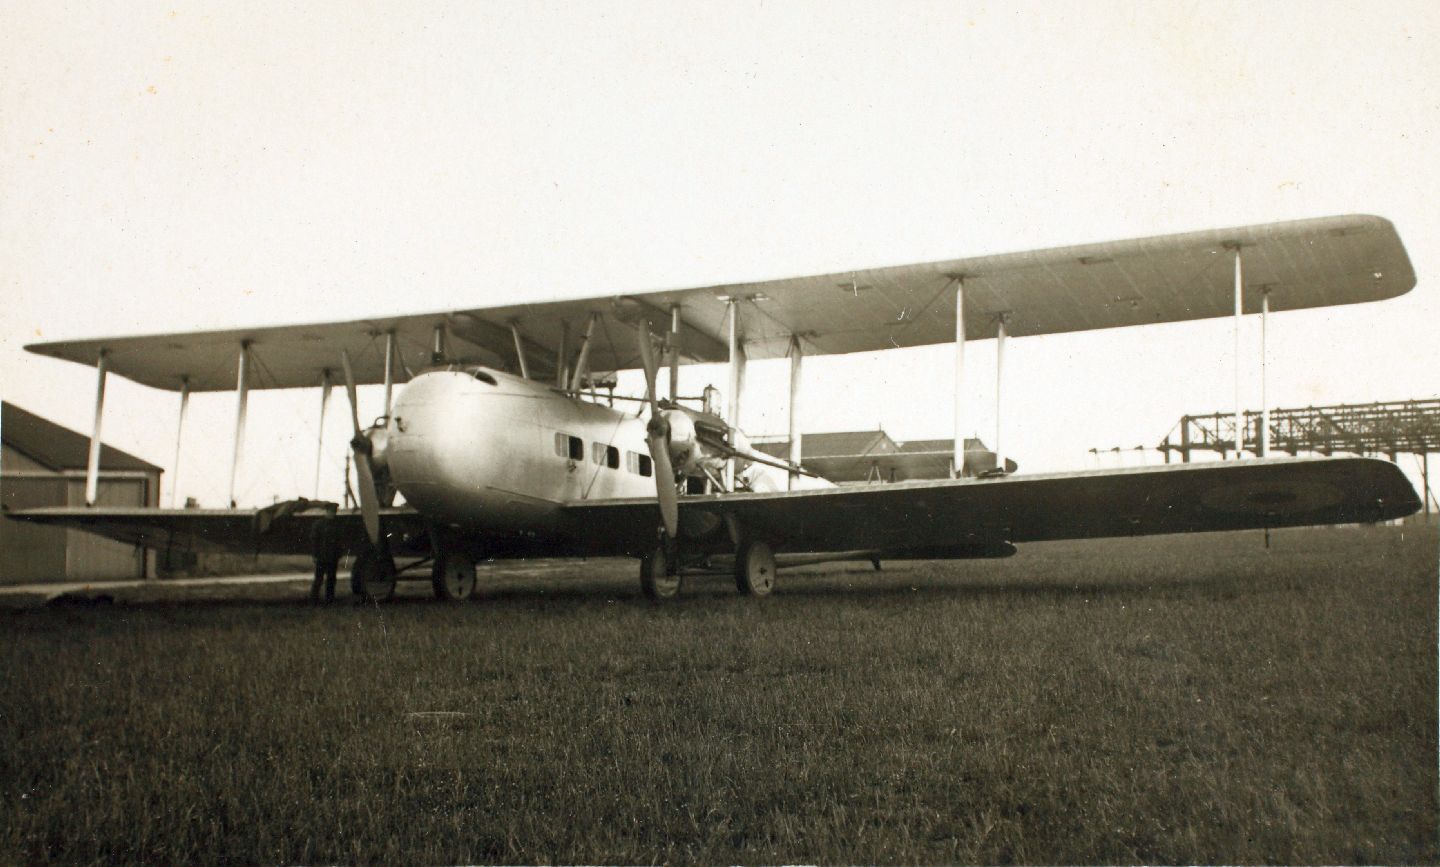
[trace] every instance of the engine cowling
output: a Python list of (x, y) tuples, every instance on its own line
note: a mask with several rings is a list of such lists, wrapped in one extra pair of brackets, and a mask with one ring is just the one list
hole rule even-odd
[(377, 469), (383, 469), (388, 468), (388, 457), (389, 435), (387, 427), (383, 424), (377, 424), (364, 433), (370, 444), (370, 456), (371, 464)]
[(694, 422), (683, 410), (667, 409), (662, 414), (669, 426), (669, 437), (668, 442), (672, 463), (680, 474), (687, 474), (697, 471), (695, 461), (700, 452), (701, 448)]
[(718, 428), (713, 417), (703, 414), (698, 414), (683, 408), (675, 407), (660, 411), (669, 425), (669, 447), (673, 465), (680, 475), (701, 476), (708, 470), (712, 474), (718, 474), (723, 471), (727, 458), (731, 453), (727, 437), (737, 434), (720, 424)]

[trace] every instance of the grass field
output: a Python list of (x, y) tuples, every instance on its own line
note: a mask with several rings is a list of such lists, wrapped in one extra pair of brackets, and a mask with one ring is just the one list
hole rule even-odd
[(640, 599), (632, 563), (575, 563), (486, 576), (483, 597), (459, 607), (406, 598), (386, 606), (307, 607), (299, 584), (224, 589), (225, 599), (139, 588), (107, 606), (65, 606), (1, 612), (0, 862), (654, 862), (1435, 863), (1437, 859), (1437, 537), (1434, 530), (1380, 528), (1278, 532), (1268, 553), (1256, 533), (1027, 546), (1012, 561), (821, 568), (784, 574), (772, 599), (741, 599), (720, 579), (703, 579), (677, 604), (655, 607)]

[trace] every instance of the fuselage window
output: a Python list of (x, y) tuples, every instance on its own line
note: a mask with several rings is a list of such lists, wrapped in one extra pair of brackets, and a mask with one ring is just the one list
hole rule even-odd
[(602, 464), (612, 469), (618, 469), (620, 465), (618, 448), (600, 443), (592, 443), (592, 458), (596, 464)]
[(632, 473), (648, 477), (653, 475), (653, 466), (651, 456), (632, 452), (627, 452), (627, 469)]
[(580, 438), (557, 432), (555, 436), (555, 453), (559, 456), (579, 461), (583, 460), (584, 454), (583, 442)]

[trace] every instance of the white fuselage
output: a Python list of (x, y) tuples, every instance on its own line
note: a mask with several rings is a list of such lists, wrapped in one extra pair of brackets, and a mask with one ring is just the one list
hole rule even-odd
[(566, 501), (655, 496), (656, 485), (645, 436), (645, 421), (634, 414), (572, 398), (544, 384), (484, 368), (427, 371), (415, 377), (395, 400), (388, 425), (387, 461), (394, 484), (414, 508), (438, 521), (471, 529), (546, 533), (557, 527), (560, 505)]

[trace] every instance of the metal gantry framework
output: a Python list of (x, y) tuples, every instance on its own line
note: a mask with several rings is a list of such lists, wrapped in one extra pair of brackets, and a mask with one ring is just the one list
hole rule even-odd
[[(1433, 501), (1428, 472), (1429, 453), (1440, 452), (1440, 398), (1278, 409), (1265, 412), (1245, 411), (1239, 417), (1228, 413), (1183, 416), (1157, 447), (1169, 464), (1172, 453), (1178, 453), (1182, 462), (1189, 462), (1194, 451), (1217, 452), (1223, 457), (1252, 452), (1263, 455), (1271, 449), (1294, 456), (1303, 453), (1333, 454), (1386, 455), (1393, 461), (1402, 453), (1421, 456), (1424, 507), (1428, 515)], [(1242, 435), (1237, 450), (1237, 417)]]
[[(1259, 452), (1262, 434), (1268, 432), (1270, 449), (1296, 455), (1303, 452), (1324, 454), (1345, 453), (1394, 456), (1400, 453), (1421, 454), (1440, 451), (1440, 399), (1416, 400), (1270, 410), (1268, 429), (1262, 427), (1262, 412), (1243, 411), (1244, 434), (1239, 451)], [(1209, 451), (1227, 455), (1236, 453), (1235, 418), (1230, 412), (1184, 416), (1157, 447), (1169, 462), (1171, 453), (1178, 453), (1182, 462), (1189, 462), (1192, 451)]]

